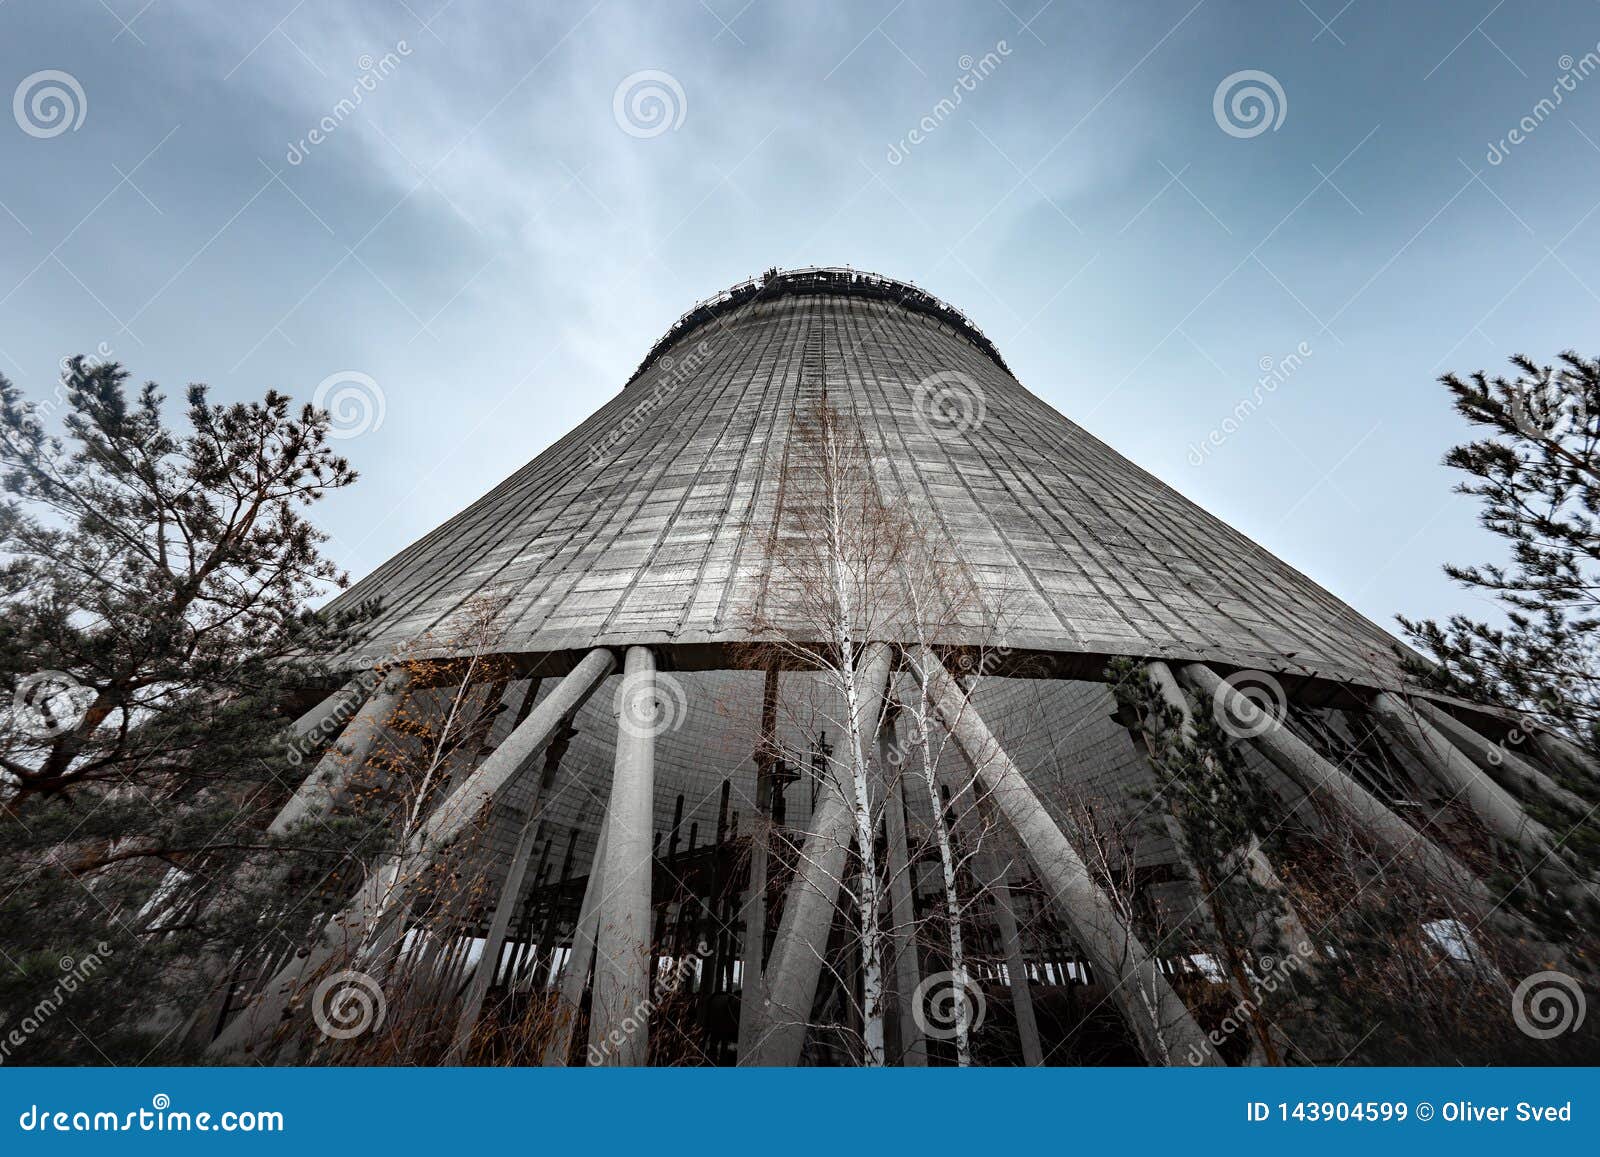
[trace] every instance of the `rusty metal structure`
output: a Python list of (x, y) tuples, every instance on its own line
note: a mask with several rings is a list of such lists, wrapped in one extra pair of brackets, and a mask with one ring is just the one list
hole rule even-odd
[[(484, 647), (453, 640), (449, 625), (471, 606), (493, 606), (500, 675), (481, 689), (493, 719), (398, 862), (373, 873), (309, 951), (273, 961), (254, 984), (235, 986), (208, 1031), (215, 1057), (249, 1052), (352, 938), (432, 969), (435, 1011), (455, 1027), (441, 1060), (481, 1057), (496, 1027), (538, 1005), (555, 1027), (523, 1064), (837, 1064), (859, 1052), (863, 984), (849, 902), (858, 856), (838, 750), (850, 708), (817, 672), (771, 662), (753, 622), (802, 638), (815, 628), (772, 599), (772, 544), (784, 523), (783, 483), (801, 415), (824, 402), (859, 430), (877, 489), (939, 536), (1003, 616), (951, 621), (930, 638), (863, 638), (852, 691), (865, 733), (878, 732), (882, 823), (873, 849), (886, 870), (887, 1061), (906, 1064), (950, 1063), (950, 1035), (928, 1019), (927, 982), (948, 971), (932, 802), (899, 784), (888, 750), (904, 735), (905, 706), (925, 694), (943, 728), (938, 771), (968, 895), (969, 1002), (990, 1015), (973, 1037), (982, 1063), (1176, 1062), (1205, 1035), (1191, 1005), (1208, 979), (1183, 952), (1140, 941), (1110, 904), (1066, 813), (1086, 796), (1132, 816), (1152, 771), (1104, 681), (1113, 660), (1134, 660), (1179, 714), (1213, 713), (1242, 739), (1247, 764), (1294, 815), (1334, 809), (1404, 868), (1487, 904), (1483, 885), (1449, 848), (1452, 822), (1514, 855), (1550, 856), (1555, 842), (1528, 806), (1567, 803), (1553, 773), (1587, 765), (1555, 736), (1504, 749), (1509, 722), (1488, 710), (1422, 693), (1403, 674), (1396, 640), (1317, 585), (1073, 424), (1022, 386), (971, 319), (922, 290), (885, 277), (835, 268), (771, 272), (695, 305), (667, 331), (615, 398), (504, 482), (356, 584), (340, 601), (381, 600), (382, 611), (359, 650), (331, 659), (352, 681), (323, 690), (296, 730), (334, 741), (277, 820), (279, 829), (333, 809), (400, 702), (420, 711), (437, 691), (420, 672)], [(424, 937), (407, 896), (468, 832), (484, 887)], [(1191, 883), (1169, 835), (1141, 829), (1129, 868), (1145, 891), (1181, 907)]]

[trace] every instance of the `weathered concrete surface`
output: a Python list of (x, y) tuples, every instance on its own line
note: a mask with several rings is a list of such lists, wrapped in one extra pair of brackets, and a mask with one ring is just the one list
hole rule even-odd
[[(1211, 660), (1270, 670), (1311, 670), (1364, 685), (1394, 681), (1393, 638), (1306, 578), (1086, 433), (1016, 382), (969, 327), (953, 326), (910, 287), (844, 272), (830, 278), (782, 277), (765, 292), (710, 311), (630, 386), (501, 485), (353, 586), (334, 607), (381, 595), (386, 610), (366, 648), (413, 641), (473, 597), (508, 598), (506, 649), (536, 654), (599, 645), (742, 642), (751, 612), (774, 616), (761, 579), (762, 552), (774, 525), (782, 458), (796, 412), (825, 384), (828, 400), (860, 421), (890, 499), (951, 534), (954, 553), (982, 569), (991, 604), (1007, 608), (1007, 643), (1014, 648)], [(930, 416), (931, 397), (941, 383), (971, 429), (949, 430)], [(943, 627), (931, 642), (993, 642), (984, 623)]]

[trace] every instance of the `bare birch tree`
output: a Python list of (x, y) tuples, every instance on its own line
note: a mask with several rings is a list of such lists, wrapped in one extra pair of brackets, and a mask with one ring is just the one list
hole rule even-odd
[(823, 687), (843, 708), (833, 722), (843, 740), (826, 759), (830, 773), (820, 789), (843, 792), (851, 811), (859, 869), (853, 888), (860, 950), (862, 1059), (869, 1067), (884, 1064), (884, 951), (881, 921), (886, 885), (876, 857), (875, 836), (882, 808), (872, 785), (870, 754), (884, 704), (863, 702), (864, 648), (892, 637), (899, 562), (903, 556), (904, 524), (896, 519), (873, 478), (870, 454), (858, 427), (835, 409), (823, 403), (797, 419), (782, 472), (766, 594), (753, 617), (756, 633), (771, 640), (777, 661), (816, 672)]

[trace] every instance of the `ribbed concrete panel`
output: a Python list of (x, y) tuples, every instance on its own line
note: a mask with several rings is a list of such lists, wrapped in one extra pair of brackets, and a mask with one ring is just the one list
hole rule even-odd
[[(776, 515), (778, 481), (794, 418), (822, 397), (860, 420), (880, 483), (891, 499), (912, 505), (959, 550), (1004, 616), (1004, 643), (1027, 650), (1200, 659), (1369, 684), (1394, 684), (1393, 639), (1309, 580), (1096, 440), (1018, 384), (984, 337), (955, 311), (902, 284), (838, 271), (808, 271), (737, 288), (687, 314), (616, 397), (512, 477), (349, 590), (339, 604), (381, 595), (386, 611), (364, 653), (415, 641), (479, 596), (505, 601), (506, 650), (538, 654), (599, 645), (736, 643), (748, 637), (752, 613), (762, 607), (766, 543)], [(983, 421), (961, 433), (925, 421), (925, 381), (939, 377), (982, 401)], [(995, 642), (954, 629), (935, 642)]]

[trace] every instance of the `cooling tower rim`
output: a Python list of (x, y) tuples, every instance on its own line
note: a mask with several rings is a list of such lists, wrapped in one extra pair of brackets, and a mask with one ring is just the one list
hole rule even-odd
[(790, 294), (857, 296), (890, 301), (904, 308), (936, 319), (948, 325), (986, 355), (1004, 372), (1014, 377), (995, 345), (964, 312), (910, 282), (844, 266), (816, 266), (782, 270), (775, 268), (727, 288), (699, 302), (680, 316), (651, 348), (623, 388), (635, 383), (664, 355), (692, 333), (756, 300), (774, 300)]

